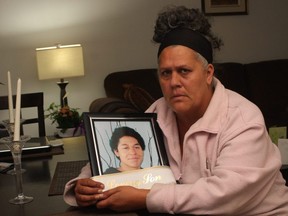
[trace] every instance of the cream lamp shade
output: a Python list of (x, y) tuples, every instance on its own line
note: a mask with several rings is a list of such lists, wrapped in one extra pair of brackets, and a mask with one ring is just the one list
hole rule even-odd
[(51, 47), (39, 48), (36, 49), (37, 66), (38, 70), (38, 76), (39, 80), (56, 79), (60, 79), (60, 82), (56, 82), (60, 88), (60, 99), (61, 107), (68, 106), (68, 101), (65, 87), (66, 88), (68, 81), (64, 81), (64, 78), (84, 76), (84, 72), (83, 55), (82, 48), (80, 44), (76, 44), (72, 45), (64, 45), (66, 46), (59, 45)]
[(60, 45), (52, 47), (38, 48), (36, 50), (37, 64), (38, 72), (38, 76), (39, 80), (53, 79), (57, 79), (57, 78), (61, 79), (71, 77), (84, 76), (83, 54), (81, 44), (72, 45), (62, 46)]

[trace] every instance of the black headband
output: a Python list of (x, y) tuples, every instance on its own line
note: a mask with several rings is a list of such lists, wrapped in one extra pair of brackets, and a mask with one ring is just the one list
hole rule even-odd
[(208, 62), (208, 63), (212, 63), (213, 59), (212, 54), (212, 47), (210, 42), (203, 36), (198, 32), (185, 28), (178, 28), (169, 32), (165, 37), (160, 45), (158, 52), (158, 57), (165, 48), (172, 45), (182, 45), (192, 49), (197, 52), (205, 58)]

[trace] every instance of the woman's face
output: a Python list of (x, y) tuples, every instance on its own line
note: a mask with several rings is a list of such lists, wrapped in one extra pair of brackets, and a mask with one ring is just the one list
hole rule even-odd
[(201, 117), (205, 112), (208, 106), (213, 93), (211, 86), (214, 70), (213, 66), (210, 63), (207, 68), (204, 68), (202, 63), (195, 52), (191, 49), (187, 47), (179, 45), (166, 47), (159, 56), (159, 66), (158, 70), (159, 80), (163, 94), (167, 102), (176, 114), (182, 114), (188, 116), (192, 114)]
[(123, 137), (119, 139), (118, 147), (117, 150), (114, 150), (115, 155), (120, 159), (120, 166), (119, 170), (122, 171), (132, 170), (136, 169), (140, 169), (143, 160), (144, 152), (137, 140), (133, 137), (127, 136), (123, 136)]

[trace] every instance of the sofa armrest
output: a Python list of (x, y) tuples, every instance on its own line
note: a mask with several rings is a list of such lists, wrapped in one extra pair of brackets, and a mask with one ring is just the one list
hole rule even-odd
[(124, 100), (117, 98), (111, 98), (107, 97), (109, 98), (100, 98), (93, 100), (89, 107), (89, 112), (112, 113), (139, 113), (143, 112), (135, 107), (130, 103)]

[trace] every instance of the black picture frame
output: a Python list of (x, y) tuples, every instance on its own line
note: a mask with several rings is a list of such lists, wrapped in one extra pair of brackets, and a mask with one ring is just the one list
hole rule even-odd
[(205, 15), (221, 16), (224, 15), (247, 15), (248, 13), (248, 8), (247, 3), (248, 5), (248, 0), (201, 0), (202, 11), (203, 11)]
[(111, 113), (98, 113), (84, 112), (83, 117), (85, 132), (88, 153), (91, 167), (92, 176), (104, 175), (105, 170), (110, 167), (117, 167), (117, 160), (118, 160), (112, 151), (109, 144), (109, 140), (115, 128), (125, 126), (132, 128), (138, 132), (142, 137), (146, 145), (144, 155), (144, 159), (141, 165), (142, 168), (157, 166), (169, 166), (161, 131), (156, 120), (157, 113), (141, 113), (137, 114), (131, 113), (127, 114)]

